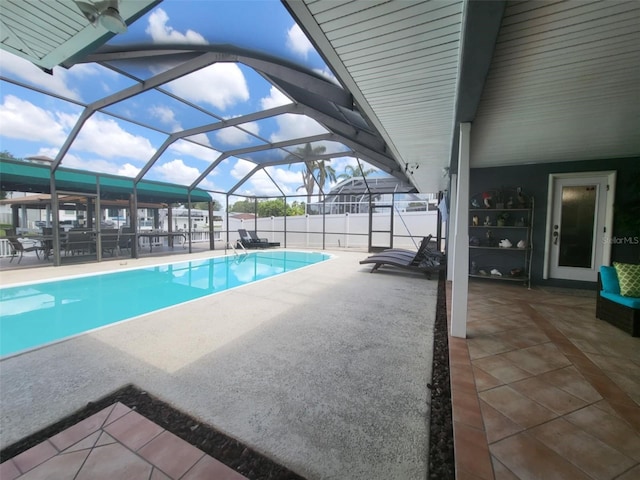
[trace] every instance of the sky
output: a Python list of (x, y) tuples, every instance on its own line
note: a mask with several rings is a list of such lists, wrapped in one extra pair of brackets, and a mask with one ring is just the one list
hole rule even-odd
[[(248, 66), (234, 63), (217, 63), (164, 85), (165, 92), (152, 90), (113, 105), (104, 112), (97, 112), (87, 121), (62, 162), (62, 166), (133, 177), (139, 172), (171, 132), (218, 121), (211, 113), (226, 119), (290, 103), (286, 96)], [(129, 27), (125, 34), (115, 35), (109, 45), (181, 43), (204, 44), (229, 44), (265, 52), (303, 65), (331, 79), (333, 75), (279, 0), (165, 0)], [(137, 82), (98, 64), (78, 64), (69, 69), (56, 67), (50, 76), (25, 60), (0, 49), (0, 75), (54, 94), (49, 96), (0, 79), (0, 151), (7, 151), (19, 158), (40, 155), (55, 158), (86, 104), (129, 87)], [(221, 151), (323, 133), (327, 130), (312, 119), (298, 115), (287, 114), (241, 125), (243, 129), (228, 128), (192, 137), (193, 142), (179, 140), (169, 147), (145, 176), (146, 179), (189, 185), (216, 159)], [(299, 165), (267, 167), (268, 175), (260, 171), (242, 185), (238, 192), (245, 195), (280, 195), (280, 191), (269, 178), (273, 178), (285, 195), (304, 194)], [(255, 163), (230, 156), (218, 165), (198, 186), (211, 191), (227, 191), (255, 167)], [(148, 78), (171, 66), (152, 63), (120, 66), (140, 78)], [(343, 173), (348, 165), (357, 166), (353, 157), (341, 157), (330, 161), (337, 174)], [(336, 143), (324, 142), (326, 152), (343, 152), (345, 147)], [(195, 108), (173, 98), (167, 92), (201, 108)]]

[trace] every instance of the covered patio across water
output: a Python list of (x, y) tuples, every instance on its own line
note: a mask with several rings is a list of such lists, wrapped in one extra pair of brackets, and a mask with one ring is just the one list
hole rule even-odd
[[(1, 190), (6, 191), (33, 192), (37, 195), (0, 201), (0, 204), (12, 205), (12, 227), (10, 231), (13, 235), (28, 232), (25, 237), (28, 241), (30, 232), (32, 240), (48, 242), (47, 250), (51, 252), (51, 257), (54, 265), (64, 264), (65, 238), (69, 229), (63, 228), (60, 219), (60, 210), (73, 210), (80, 221), (76, 221), (73, 229), (91, 233), (96, 247), (88, 250), (85, 260), (102, 260), (102, 241), (112, 247), (112, 237), (116, 236), (117, 247), (126, 245), (131, 258), (137, 258), (142, 234), (142, 244), (150, 245), (154, 238), (149, 235), (150, 231), (140, 232), (138, 224), (138, 209), (147, 209), (154, 212), (154, 229), (158, 229), (158, 210), (166, 207), (168, 216), (167, 231), (161, 233), (167, 240), (167, 246), (172, 247), (176, 239), (182, 239), (182, 246), (191, 246), (191, 221), (187, 232), (173, 232), (171, 204), (185, 204), (190, 211), (192, 202), (206, 202), (209, 206), (209, 223), (210, 229), (214, 226), (211, 195), (203, 190), (165, 183), (142, 180), (137, 182), (132, 178), (71, 169), (61, 167), (52, 175), (50, 165), (1, 158), (0, 163)], [(114, 226), (103, 223), (103, 211), (108, 208), (127, 209), (126, 224)], [(44, 230), (28, 229), (26, 210), (31, 209), (45, 209)], [(8, 242), (4, 241), (0, 248), (8, 249)], [(214, 235), (209, 235), (212, 243)]]

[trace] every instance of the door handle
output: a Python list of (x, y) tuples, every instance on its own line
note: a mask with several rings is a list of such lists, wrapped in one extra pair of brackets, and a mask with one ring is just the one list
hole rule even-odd
[(558, 231), (559, 227), (557, 224), (553, 226), (554, 230), (552, 236), (553, 234), (553, 241), (554, 245), (557, 245), (558, 243), (559, 232)]

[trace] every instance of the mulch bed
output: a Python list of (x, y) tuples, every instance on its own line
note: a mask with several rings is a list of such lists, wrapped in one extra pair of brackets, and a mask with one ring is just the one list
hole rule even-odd
[[(32, 447), (116, 402), (121, 402), (152, 421), (252, 480), (304, 480), (303, 477), (278, 464), (247, 446), (167, 404), (133, 385), (128, 385), (95, 402), (90, 402), (81, 410), (7, 447), (0, 452), (0, 463)], [(429, 464), (429, 479), (447, 480), (455, 478), (454, 468), (453, 441), (449, 376), (448, 345), (444, 273), (440, 274), (434, 337), (433, 370), (432, 381), (427, 385), (431, 390), (431, 400)]]
[(431, 391), (429, 458), (428, 476), (433, 480), (455, 480), (455, 468), (451, 396), (446, 302), (446, 274), (441, 271), (438, 286), (438, 294), (434, 332), (434, 339), (432, 373), (432, 379), (428, 386)]

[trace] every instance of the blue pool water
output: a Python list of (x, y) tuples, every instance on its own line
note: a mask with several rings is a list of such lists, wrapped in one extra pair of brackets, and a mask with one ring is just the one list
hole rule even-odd
[(331, 258), (327, 254), (312, 252), (278, 251), (260, 251), (237, 257), (219, 257), (81, 277), (31, 284), (0, 289), (0, 357), (36, 347), (110, 324), (216, 293), (235, 287), (304, 267)]

